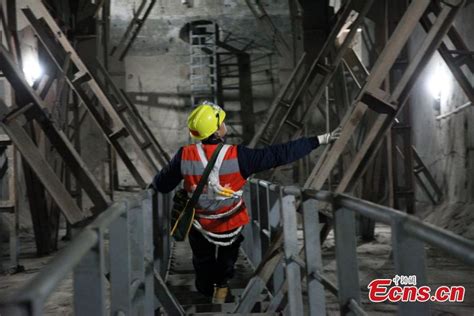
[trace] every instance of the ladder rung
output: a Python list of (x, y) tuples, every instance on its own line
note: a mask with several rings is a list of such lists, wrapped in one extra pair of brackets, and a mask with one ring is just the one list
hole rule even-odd
[(331, 72), (331, 68), (329, 66), (321, 64), (322, 63), (317, 63), (316, 66), (316, 70), (321, 74), (326, 75), (330, 73)]
[(302, 128), (301, 127), (301, 125), (290, 120), (285, 120), (285, 122), (283, 122), (295, 128), (296, 129)]
[(367, 92), (362, 95), (361, 102), (362, 102), (367, 105), (370, 109), (378, 113), (384, 114), (395, 115), (397, 111), (396, 107), (393, 105), (389, 103), (384, 100), (377, 97), (371, 93)]
[(124, 128), (122, 128), (118, 130), (110, 134), (109, 133), (109, 138), (113, 140), (118, 139), (118, 138), (128, 136), (128, 133), (126, 129)]
[(34, 103), (28, 103), (27, 105), (20, 107), (18, 107), (6, 114), (3, 119), (3, 122), (8, 124), (10, 122), (15, 119), (19, 116), (26, 113), (27, 112), (34, 106)]
[(126, 111), (128, 109), (127, 106), (123, 105), (122, 106), (118, 106), (116, 109), (118, 110), (116, 111), (120, 113)]
[(452, 57), (451, 57), (453, 62), (457, 67), (461, 67), (462, 66), (466, 63), (468, 59), (472, 58), (472, 56), (464, 55), (458, 55), (460, 56)]
[(81, 84), (85, 82), (90, 81), (92, 79), (90, 75), (87, 73), (81, 73), (83, 74), (79, 74), (77, 77), (73, 78), (72, 83), (77, 84)]
[(146, 142), (140, 145), (141, 149), (145, 150), (146, 149), (150, 147), (152, 145), (150, 141), (149, 141), (147, 142)]
[(290, 106), (292, 105), (288, 102), (283, 100), (279, 100), (281, 101), (278, 101), (278, 103), (288, 108), (292, 107)]
[(418, 174), (424, 172), (422, 171), (427, 170), (423, 167), (419, 167), (421, 168), (414, 168), (414, 174)]

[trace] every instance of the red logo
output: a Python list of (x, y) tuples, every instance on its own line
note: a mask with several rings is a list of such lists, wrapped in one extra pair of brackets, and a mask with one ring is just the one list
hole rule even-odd
[(462, 286), (440, 286), (432, 290), (429, 286), (417, 286), (416, 281), (416, 276), (401, 276), (397, 275), (392, 279), (376, 279), (370, 282), (368, 286), (369, 292), (368, 297), (371, 302), (379, 303), (387, 301), (394, 302), (425, 302), (429, 301), (438, 302), (464, 302), (465, 288)]

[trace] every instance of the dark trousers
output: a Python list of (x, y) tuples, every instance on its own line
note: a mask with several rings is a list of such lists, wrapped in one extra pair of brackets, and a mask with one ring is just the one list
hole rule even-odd
[(214, 284), (220, 286), (224, 285), (233, 277), (235, 268), (234, 267), (237, 260), (240, 245), (244, 238), (241, 234), (234, 243), (228, 246), (217, 246), (207, 240), (200, 232), (193, 228), (192, 228), (189, 234), (189, 241), (193, 254), (193, 264), (196, 276), (196, 287), (198, 291), (207, 296), (212, 296), (214, 287)]

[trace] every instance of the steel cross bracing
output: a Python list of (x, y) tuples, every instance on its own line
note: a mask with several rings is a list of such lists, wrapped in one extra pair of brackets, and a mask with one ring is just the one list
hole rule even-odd
[(443, 193), (432, 175), (429, 171), (427, 167), (423, 162), (421, 158), (416, 150), (414, 146), (412, 146), (412, 153), (414, 161), (414, 172), (417, 182), (421, 188), (425, 193), (430, 200), (434, 205), (438, 204), (442, 201)]
[(4, 47), (0, 47), (0, 68), (17, 95), (17, 106), (9, 108), (2, 100), (0, 107), (2, 125), (25, 159), (36, 174), (64, 214), (69, 223), (75, 223), (87, 217), (87, 212), (82, 212), (71, 197), (52, 168), (40, 153), (34, 142), (23, 128), (21, 122), (35, 120), (42, 129), (51, 143), (75, 177), (80, 186), (85, 190), (95, 206), (93, 212), (103, 211), (108, 205), (108, 199), (98, 183), (70, 142), (65, 134), (56, 127), (43, 110), (45, 107), (41, 99), (27, 83), (22, 72)]
[[(157, 171), (164, 166), (161, 162), (167, 159), (155, 154), (160, 153), (160, 149), (156, 147), (156, 141), (152, 141), (148, 132), (138, 123), (142, 120), (136, 116), (136, 112), (132, 111), (128, 105), (112, 102), (87, 68), (75, 51), (64, 34), (42, 4), (38, 3), (35, 7), (35, 13), (29, 8), (21, 9), (60, 72), (65, 59), (69, 56), (71, 64), (77, 71), (73, 74), (64, 74), (68, 83), (88, 110), (102, 131), (108, 141), (114, 148), (140, 187), (144, 187), (150, 182)], [(95, 105), (94, 100), (98, 102), (108, 114), (113, 124), (112, 129)], [(141, 166), (141, 169), (131, 157), (135, 156)], [(37, 19), (35, 15), (42, 17)]]
[[(417, 152), (414, 146), (411, 146), (412, 156), (414, 160), (413, 171), (417, 182), (433, 204), (437, 204), (440, 203), (443, 195), (441, 190), (430, 172)], [(351, 56), (347, 55), (344, 59), (347, 69), (357, 86), (361, 88), (369, 75), (369, 73), (356, 54), (351, 50), (352, 54)], [(400, 149), (395, 145), (395, 150), (400, 154), (402, 159), (405, 159)], [(394, 126), (396, 127), (398, 123), (396, 119)], [(355, 73), (354, 70), (358, 70)]]
[(290, 46), (278, 28), (277, 28), (261, 3), (260, 0), (246, 0), (247, 5), (255, 16), (258, 23), (271, 39), (276, 49), (280, 55), (286, 59), (290, 60), (292, 59), (292, 55)]
[(95, 64), (98, 74), (102, 75), (103, 79), (102, 83), (97, 77), (96, 80), (103, 90), (106, 91), (106, 87), (110, 88), (107, 92), (110, 100), (115, 106), (118, 112), (124, 119), (128, 116), (133, 125), (129, 127), (135, 129), (135, 133), (147, 139), (146, 142), (142, 142), (141, 147), (149, 158), (154, 161), (155, 165), (161, 167), (167, 165), (170, 160), (169, 154), (164, 149), (155, 137), (147, 124), (142, 117), (134, 103), (130, 99), (125, 91), (117, 87), (110, 75), (103, 65), (97, 60)]
[[(285, 135), (292, 137), (300, 133), (304, 123), (309, 117), (308, 113), (317, 105), (323, 96), (327, 85), (328, 85), (335, 73), (339, 64), (348, 50), (349, 46), (357, 32), (357, 29), (363, 21), (365, 16), (369, 10), (373, 1), (364, 1), (363, 6), (359, 8), (357, 1), (351, 0), (342, 7), (337, 21), (317, 58), (316, 58), (307, 72), (305, 68), (305, 54), (300, 59), (295, 69), (284, 87), (273, 102), (269, 111), (270, 113), (266, 121), (261, 127), (250, 144), (251, 147), (262, 145), (270, 145), (281, 139)], [(335, 49), (334, 44), (342, 29), (347, 26), (346, 23), (354, 11), (358, 11), (357, 18), (352, 22), (350, 31), (344, 39), (340, 46)], [(304, 100), (310, 100), (307, 104)]]
[(110, 55), (113, 56), (117, 52), (120, 54), (118, 60), (122, 61), (130, 49), (132, 45), (152, 10), (157, 0), (152, 0), (147, 4), (148, 0), (143, 0), (139, 6), (138, 11), (134, 12), (133, 17), (124, 34), (117, 45), (112, 48)]
[[(411, 3), (378, 59), (356, 101), (354, 109), (349, 111), (343, 121), (343, 128), (341, 137), (333, 146), (323, 154), (304, 187), (320, 190), (363, 116), (369, 107), (380, 114), (354, 159), (338, 186), (336, 192), (340, 193), (351, 189), (356, 180), (364, 171), (364, 167), (370, 162), (371, 154), (375, 154), (398, 109), (404, 104), (414, 83), (421, 71), (433, 54), (450, 28), (456, 15), (463, 5), (464, 1), (459, 1), (456, 6), (444, 6), (440, 12), (411, 62), (391, 95), (379, 89), (383, 80), (387, 76), (393, 64), (430, 3), (430, 0), (422, 0)], [(257, 268), (255, 277), (250, 282), (236, 311), (243, 312), (253, 307), (253, 297), (263, 289), (278, 265), (281, 259), (286, 256), (281, 247), (287, 247), (286, 237), (282, 233), (275, 235), (261, 265)], [(351, 268), (345, 269), (347, 261), (338, 259), (338, 269), (346, 270), (344, 282), (339, 282), (339, 286), (349, 287), (349, 292), (342, 293), (347, 299), (341, 301), (341, 307), (354, 304), (350, 299), (351, 295), (350, 288), (357, 298), (358, 284), (351, 276), (356, 275)], [(338, 222), (345, 222), (352, 227), (355, 220), (345, 212), (340, 212)], [(353, 243), (352, 231), (343, 230), (339, 229), (339, 234), (346, 236)], [(302, 262), (299, 256), (286, 257), (287, 262), (291, 261)], [(352, 255), (341, 249), (340, 257), (351, 259)], [(293, 277), (289, 282), (297, 282), (292, 285), (298, 287), (298, 279)], [(288, 285), (286, 292), (291, 295), (290, 285)], [(318, 208), (321, 213), (323, 204), (319, 203)], [(416, 246), (418, 252), (423, 248)], [(318, 278), (316, 274), (309, 278)], [(345, 283), (350, 283), (356, 286), (349, 286)], [(418, 307), (414, 307), (415, 315)]]
[(321, 157), (305, 183), (306, 188), (321, 189), (363, 117), (365, 113), (369, 108), (380, 114), (370, 129), (361, 147), (343, 176), (336, 190), (338, 192), (350, 191), (355, 183), (364, 172), (368, 164), (375, 154), (399, 109), (403, 106), (407, 99), (415, 81), (435, 51), (450, 28), (456, 15), (465, 2), (460, 1), (455, 5), (449, 6), (445, 5), (440, 12), (409, 65), (391, 94), (379, 88), (386, 77), (408, 39), (427, 9), (431, 1), (427, 0), (422, 0), (411, 3), (375, 64), (363, 88), (356, 99), (354, 107), (347, 113), (342, 122), (343, 127), (341, 136), (326, 153)]
[[(449, 30), (446, 37), (445, 37), (437, 50), (446, 63), (451, 72), (470, 101), (474, 104), (474, 87), (469, 78), (472, 78), (474, 74), (474, 52), (468, 48), (453, 25)], [(434, 1), (433, 1), (429, 7), (426, 15), (420, 21), (426, 32), (433, 26), (433, 22), (430, 16), (439, 14), (441, 10), (440, 5)], [(461, 67), (466, 66), (464, 71)]]

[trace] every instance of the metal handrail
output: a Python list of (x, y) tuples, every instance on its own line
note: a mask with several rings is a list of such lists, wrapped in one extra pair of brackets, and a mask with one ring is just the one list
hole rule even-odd
[[(358, 315), (365, 314), (360, 302), (360, 292), (356, 248), (355, 213), (392, 226), (392, 245), (395, 268), (395, 273), (402, 275), (416, 275), (419, 284), (426, 284), (425, 243), (440, 249), (468, 265), (474, 266), (474, 241), (423, 221), (416, 217), (397, 210), (344, 194), (325, 191), (318, 191), (291, 186), (282, 186), (266, 181), (252, 178), (243, 194), (251, 217), (251, 223), (244, 233), (247, 240), (243, 245), (244, 251), (253, 265), (257, 267), (255, 275), (249, 283), (235, 311), (241, 313), (249, 312), (255, 303), (255, 293), (259, 293), (269, 281), (273, 280), (267, 288), (271, 294), (270, 312), (276, 311), (283, 302), (282, 298), (288, 294), (288, 303), (286, 307), (292, 315), (303, 315), (301, 268), (306, 274), (310, 315), (319, 314), (325, 309), (324, 288), (339, 297), (342, 315), (350, 311)], [(319, 221), (318, 212), (328, 213), (328, 207), (334, 223), (337, 273), (338, 285), (328, 286), (324, 280), (318, 225)], [(429, 314), (428, 303), (406, 304), (402, 302), (399, 306), (399, 313), (406, 315), (425, 315)], [(302, 251), (298, 246), (297, 225), (296, 216), (297, 212), (302, 215), (304, 251), (306, 255), (301, 259)]]
[[(174, 314), (184, 314), (182, 309), (166, 288), (156, 266), (156, 260), (169, 260), (169, 258), (153, 258), (153, 244), (157, 235), (153, 233), (153, 227), (157, 227), (157, 216), (153, 213), (167, 213), (168, 197), (157, 193), (151, 189), (147, 189), (112, 205), (78, 233), (67, 247), (60, 251), (37, 275), (18, 291), (8, 298), (0, 302), (0, 315), (41, 315), (44, 303), (69, 273), (74, 272), (74, 299), (75, 305), (82, 304), (75, 308), (76, 314), (87, 314), (87, 309), (83, 305), (90, 305), (98, 314), (105, 309), (105, 302), (103, 280), (106, 276), (111, 282), (111, 289), (119, 284), (123, 286), (119, 291), (124, 291), (121, 297), (111, 297), (111, 312), (121, 312), (127, 315), (136, 308), (142, 308), (147, 313), (153, 312), (156, 306), (154, 300), (160, 301), (167, 312)], [(121, 234), (120, 241), (115, 240), (109, 244), (111, 255), (114, 248), (115, 254), (123, 248), (116, 248), (121, 243), (127, 244), (126, 250), (121, 258), (111, 258), (109, 267), (105, 267), (105, 261), (104, 241), (107, 230), (111, 234), (113, 229)], [(95, 285), (102, 287), (101, 292), (96, 302), (89, 304), (87, 301), (89, 288)], [(86, 282), (92, 281), (87, 279), (88, 270), (98, 276), (95, 284), (91, 285)], [(142, 265), (141, 275), (137, 274), (136, 265), (130, 263), (134, 260), (138, 260), (138, 266)], [(164, 229), (159, 234), (169, 234), (168, 230)], [(130, 276), (122, 278), (122, 273)], [(128, 303), (121, 301), (123, 296)], [(82, 283), (82, 288), (75, 282)], [(134, 227), (132, 223), (138, 224)]]
[(303, 189), (293, 186), (282, 186), (263, 180), (251, 178), (249, 182), (257, 184), (272, 191), (276, 192), (280, 190), (285, 194), (290, 195), (301, 196), (305, 199), (312, 198), (319, 201), (331, 203), (334, 208), (343, 207), (353, 211), (359, 214), (385, 224), (390, 224), (402, 222), (408, 233), (417, 238), (433, 246), (438, 247), (451, 254), (464, 263), (474, 265), (474, 241), (464, 238), (449, 231), (423, 221), (418, 218), (398, 210), (354, 197), (349, 195), (331, 192), (322, 190), (318, 191), (307, 189)]

